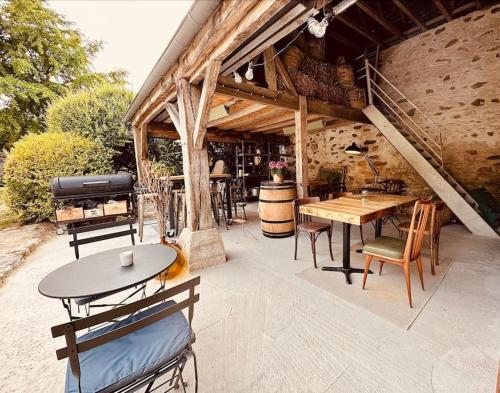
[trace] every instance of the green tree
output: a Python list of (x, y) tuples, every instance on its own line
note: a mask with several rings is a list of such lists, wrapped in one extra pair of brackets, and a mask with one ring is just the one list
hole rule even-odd
[(129, 127), (124, 124), (123, 119), (133, 97), (132, 93), (120, 85), (106, 83), (87, 90), (81, 90), (67, 95), (54, 101), (47, 110), (47, 128), (49, 132), (72, 132), (102, 143), (103, 146), (111, 151), (115, 171), (124, 170), (135, 172), (135, 161), (133, 154), (132, 132)]
[(52, 177), (101, 174), (106, 174), (112, 171), (109, 164), (108, 150), (100, 143), (72, 133), (58, 132), (39, 134), (30, 134), (17, 141), (7, 156), (4, 169), (5, 199), (8, 205), (19, 217), (22, 222), (37, 222), (53, 218), (54, 213), (51, 202), (50, 182)]
[(121, 70), (109, 74), (93, 73), (90, 68), (91, 62), (103, 45), (98, 41), (88, 41), (61, 16), (46, 6), (43, 0), (9, 0), (0, 4), (0, 148), (8, 147), (22, 135), (29, 132), (39, 133), (45, 130), (44, 115), (48, 104), (56, 98), (65, 94), (70, 90), (91, 86), (106, 80), (113, 82), (123, 80), (126, 74)]

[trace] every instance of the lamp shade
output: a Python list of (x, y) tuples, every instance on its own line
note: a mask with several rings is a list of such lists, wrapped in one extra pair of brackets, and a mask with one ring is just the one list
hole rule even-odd
[(350, 154), (357, 155), (361, 154), (362, 151), (360, 147), (353, 142), (353, 143), (344, 150), (345, 153)]

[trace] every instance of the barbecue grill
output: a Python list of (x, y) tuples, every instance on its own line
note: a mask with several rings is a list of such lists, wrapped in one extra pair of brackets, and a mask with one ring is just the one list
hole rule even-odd
[[(56, 222), (67, 226), (69, 234), (73, 236), (73, 240), (69, 242), (70, 247), (75, 247), (75, 257), (79, 259), (79, 246), (81, 245), (122, 236), (130, 235), (132, 244), (135, 244), (134, 235), (137, 231), (132, 227), (135, 220), (135, 203), (133, 181), (132, 175), (127, 174), (117, 174), (113, 175), (83, 176), (54, 177), (51, 182), (51, 190), (56, 216)], [(80, 239), (76, 236), (80, 233), (109, 228), (128, 224), (129, 229), (116, 232)], [(118, 217), (123, 218), (118, 221)]]

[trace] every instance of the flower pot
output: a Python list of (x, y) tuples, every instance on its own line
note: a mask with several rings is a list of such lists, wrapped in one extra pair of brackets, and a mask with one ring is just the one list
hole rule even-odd
[(279, 183), (277, 184), (283, 183), (283, 175), (273, 174), (273, 182), (275, 183)]

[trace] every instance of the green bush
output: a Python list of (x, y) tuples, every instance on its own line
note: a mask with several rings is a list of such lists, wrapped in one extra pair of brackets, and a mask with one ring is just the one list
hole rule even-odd
[(50, 181), (53, 177), (63, 176), (103, 174), (111, 173), (112, 169), (109, 163), (109, 152), (101, 143), (72, 133), (58, 132), (38, 134), (30, 134), (16, 142), (7, 157), (4, 169), (5, 199), (10, 208), (16, 213), (23, 222), (37, 222), (54, 218), (54, 214), (51, 201)]
[(57, 100), (48, 108), (46, 118), (48, 132), (72, 132), (102, 143), (102, 145), (112, 151), (113, 166), (115, 171), (124, 170), (135, 172), (135, 161), (133, 155), (132, 131), (124, 124), (123, 119), (132, 100), (132, 93), (119, 84), (104, 84), (94, 88), (69, 94)]

